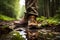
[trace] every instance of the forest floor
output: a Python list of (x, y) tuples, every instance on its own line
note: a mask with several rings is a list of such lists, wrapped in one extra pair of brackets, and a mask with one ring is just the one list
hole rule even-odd
[[(52, 39), (55, 40), (56, 39), (56, 40), (60, 40), (60, 32), (57, 31), (55, 31), (55, 29), (52, 30), (52, 28), (47, 27), (47, 29), (46, 28), (37, 29), (37, 32), (41, 33), (39, 34), (39, 38), (38, 39), (40, 39), (40, 40), (47, 40), (47, 39), (49, 40), (49, 39), (52, 40)], [(7, 22), (7, 23), (3, 22), (0, 23), (0, 35), (1, 35), (1, 26), (3, 26), (4, 27), (7, 24), (9, 26), (14, 26), (14, 24), (10, 22), (10, 23)], [(23, 32), (23, 29), (25, 29), (25, 32), (27, 30), (27, 27), (25, 27), (23, 26), (23, 27), (19, 24), (16, 25), (16, 28), (14, 30), (19, 31), (21, 30), (21, 27)], [(3, 38), (6, 36), (6, 35), (3, 37), (0, 36), (0, 40), (4, 39), (3, 40), (8, 40), (8, 39)], [(5, 30), (7, 30), (8, 31), (8, 29), (2, 29), (2, 30), (4, 30), (4, 31), (2, 31), (4, 35), (6, 33), (7, 34), (6, 31)], [(11, 32), (13, 30), (9, 29), (9, 32), (8, 33)], [(42, 37), (42, 39), (40, 39)], [(6, 32), (4, 33), (4, 32)], [(8, 24), (9, 24), (9, 25)], [(4, 26), (3, 25), (4, 25)], [(19, 25), (20, 25), (20, 26)], [(14, 27), (13, 28), (14, 28)], [(56, 29), (57, 30), (57, 29)], [(10, 31), (11, 30), (11, 31)], [(35, 30), (34, 30), (35, 31)], [(8, 36), (8, 35), (7, 36)], [(10, 40), (10, 39), (9, 40)]]

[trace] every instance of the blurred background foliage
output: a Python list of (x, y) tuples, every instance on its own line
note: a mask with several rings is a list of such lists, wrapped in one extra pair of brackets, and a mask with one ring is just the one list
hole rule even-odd
[[(0, 0), (0, 18), (1, 20), (7, 20), (8, 21), (8, 20), (14, 20), (20, 18), (21, 16), (23, 16), (24, 13), (25, 7), (24, 5), (20, 5), (20, 2), (21, 0)], [(22, 7), (21, 7), (22, 6)], [(22, 9), (23, 9), (23, 10)], [(22, 10), (22, 11), (21, 11)]]
[[(25, 7), (25, 0), (0, 0), (0, 19), (3, 20), (8, 20), (6, 21), (10, 20), (14, 20), (22, 18), (25, 14), (23, 13), (26, 12)], [(55, 16), (58, 15), (56, 16), (60, 15), (60, 7), (59, 3), (60, 5), (60, 0), (38, 0), (38, 11), (39, 15), (37, 16), (41, 17), (39, 16), (44, 16), (48, 18), (51, 17)], [(58, 17), (56, 18), (60, 18), (60, 16)]]
[(42, 16), (35, 19), (39, 22), (40, 22), (41, 25), (45, 26), (46, 25), (50, 25), (48, 26), (52, 25), (56, 25), (54, 26), (59, 25), (60, 25), (60, 18), (59, 20), (58, 16), (51, 17), (47, 18), (47, 17)]
[(60, 24), (60, 0), (38, 0), (38, 8), (39, 16), (37, 18), (38, 21), (42, 22), (42, 26), (43, 25), (46, 24), (44, 25), (49, 24), (54, 24), (55, 25)]
[(60, 14), (60, 0), (38, 0), (38, 8), (39, 16), (52, 17), (58, 14), (59, 16)]

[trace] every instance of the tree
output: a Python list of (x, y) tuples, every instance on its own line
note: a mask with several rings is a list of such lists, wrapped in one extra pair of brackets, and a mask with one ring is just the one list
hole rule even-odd
[(38, 15), (38, 11), (36, 10), (38, 10), (37, 5), (37, 0), (26, 0), (26, 7), (27, 13), (28, 15), (31, 11), (32, 13), (33, 11), (34, 15)]
[[(22, 6), (19, 4), (21, 0), (0, 0), (0, 18), (1, 20), (5, 20), (8, 19), (6, 20), (10, 20), (11, 19), (12, 21), (12, 18), (16, 20), (17, 19), (18, 19), (22, 16), (24, 11), (25, 11), (24, 8), (26, 6)], [(24, 9), (23, 10), (23, 11), (20, 10)], [(5, 19), (5, 18), (6, 18), (6, 19)]]

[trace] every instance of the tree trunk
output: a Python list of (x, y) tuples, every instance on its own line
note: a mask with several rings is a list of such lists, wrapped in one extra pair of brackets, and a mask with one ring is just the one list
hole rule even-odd
[(47, 0), (44, 0), (44, 16), (49, 17), (50, 16), (49, 11), (49, 2), (51, 1)]
[(38, 15), (38, 11), (36, 10), (38, 10), (37, 5), (37, 0), (26, 0), (26, 6), (27, 14), (29, 14)]
[(52, 0), (50, 3), (50, 16), (52, 16), (53, 17), (56, 13), (56, 0)]

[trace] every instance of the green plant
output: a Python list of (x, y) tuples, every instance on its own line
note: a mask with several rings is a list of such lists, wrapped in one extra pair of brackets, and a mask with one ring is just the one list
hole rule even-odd
[(58, 25), (58, 21), (59, 23), (58, 19), (50, 18), (48, 19), (47, 20), (48, 24), (49, 24), (52, 25), (50, 24), (57, 25)]
[(36, 20), (41, 23), (41, 25), (45, 26), (46, 25), (59, 25), (60, 24), (60, 20), (59, 16), (56, 16), (47, 18), (43, 16), (39, 17), (36, 19)]
[(0, 20), (9, 21), (15, 20), (17, 19), (13, 18), (0, 14)]
[[(25, 7), (24, 5), (20, 5), (20, 1), (22, 0), (0, 0), (0, 16), (1, 16), (0, 19), (5, 20), (10, 20), (8, 21), (16, 19), (20, 19), (20, 17), (22, 17), (24, 15)], [(1, 14), (2, 14), (3, 15), (1, 15)]]
[(14, 31), (11, 33), (9, 34), (12, 34), (12, 39), (10, 40), (26, 40), (22, 37), (23, 36), (18, 33), (20, 32)]
[(42, 21), (46, 20), (46, 17), (42, 16), (35, 19), (38, 21)]
[(23, 35), (19, 35), (21, 34), (17, 31), (10, 31), (9, 33), (5, 34), (0, 34), (0, 40), (26, 40), (21, 36)]

